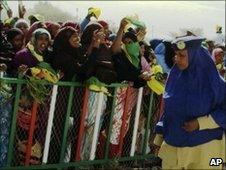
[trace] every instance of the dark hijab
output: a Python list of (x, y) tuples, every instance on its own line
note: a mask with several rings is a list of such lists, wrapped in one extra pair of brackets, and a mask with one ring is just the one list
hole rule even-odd
[[(85, 79), (87, 79), (93, 76), (95, 76), (100, 81), (107, 84), (110, 84), (116, 81), (117, 77), (117, 75), (114, 68), (114, 63), (113, 63), (111, 51), (105, 43), (101, 43), (98, 49), (94, 48), (93, 49), (90, 55), (88, 56), (87, 61), (82, 67), (81, 71), (85, 74)], [(87, 26), (83, 32), (81, 39), (81, 42), (83, 50), (83, 54), (85, 54), (92, 41), (93, 33), (95, 30), (99, 30), (104, 27), (102, 27), (99, 23), (91, 23), (91, 24)]]
[(96, 30), (101, 30), (99, 29), (104, 28), (98, 23), (92, 23), (88, 25), (87, 25), (81, 37), (81, 41), (83, 52), (85, 53), (90, 45), (92, 41), (93, 33)]
[(16, 28), (14, 28), (10, 29), (7, 33), (7, 39), (10, 43), (17, 35), (23, 35), (23, 33), (20, 29)]
[(53, 45), (53, 49), (54, 53), (58, 53), (62, 52), (66, 53), (70, 55), (75, 55), (73, 54), (77, 52), (77, 49), (72, 47), (69, 41), (70, 37), (75, 33), (78, 31), (74, 29), (74, 28), (70, 26), (65, 26), (67, 27), (62, 28), (58, 33), (55, 38)]
[(72, 35), (77, 32), (75, 29), (69, 26), (66, 27), (61, 29), (56, 36), (54, 40), (53, 47), (53, 57), (52, 65), (55, 70), (61, 70), (63, 73), (64, 74), (63, 79), (65, 81), (71, 81), (71, 80), (75, 74), (77, 74), (79, 71), (79, 63), (81, 58), (80, 49), (81, 48), (73, 48), (70, 43), (69, 40)]

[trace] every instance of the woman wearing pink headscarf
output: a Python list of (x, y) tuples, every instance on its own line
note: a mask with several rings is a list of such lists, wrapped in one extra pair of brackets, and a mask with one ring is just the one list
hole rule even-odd
[(45, 24), (47, 28), (47, 29), (49, 32), (51, 36), (51, 39), (54, 40), (56, 36), (59, 31), (61, 26), (59, 25), (61, 24), (57, 24), (59, 23), (48, 21), (50, 22), (45, 22)]
[(216, 66), (219, 73), (222, 77), (225, 77), (226, 70), (224, 69), (223, 64), (224, 51), (220, 48), (217, 48), (213, 50), (212, 54), (212, 58)]

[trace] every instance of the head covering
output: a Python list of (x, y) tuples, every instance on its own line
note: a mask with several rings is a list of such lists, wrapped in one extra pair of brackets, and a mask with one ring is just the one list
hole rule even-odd
[(30, 20), (35, 19), (38, 21), (44, 22), (45, 19), (43, 18), (45, 17), (39, 14), (33, 14), (35, 15), (31, 15), (27, 18)]
[(30, 41), (32, 34), (35, 30), (39, 28), (43, 28), (47, 29), (46, 25), (42, 22), (40, 21), (36, 21), (38, 22), (33, 23), (29, 29), (27, 34), (26, 37), (26, 41), (24, 42), (28, 43)]
[(39, 28), (35, 30), (32, 34), (31, 43), (32, 41), (33, 45), (37, 42), (38, 38), (42, 35), (47, 35), (47, 36), (50, 41), (51, 37), (50, 34), (46, 29), (42, 28)]
[(20, 28), (22, 26), (26, 26), (24, 27), (29, 28), (29, 24), (25, 19), (21, 19), (21, 18), (17, 20), (14, 25), (15, 28)]
[[(208, 51), (203, 47), (201, 45), (203, 38), (190, 36), (177, 39), (172, 45), (177, 46), (180, 41), (184, 42), (188, 55), (189, 66), (185, 69), (181, 70), (175, 65), (171, 70), (166, 83), (165, 92), (163, 96), (164, 100), (164, 108), (163, 125), (164, 140), (171, 145), (179, 147), (194, 146), (200, 145), (216, 139), (222, 139), (222, 136), (226, 127), (225, 118), (226, 120), (226, 83), (219, 75)], [(197, 130), (187, 133), (182, 127), (184, 123), (204, 116), (209, 116), (209, 114), (220, 127), (215, 129), (207, 129)]]
[(162, 42), (156, 47), (154, 51), (156, 56), (157, 64), (161, 65), (163, 69), (164, 74), (165, 73), (169, 73), (170, 70), (174, 64), (173, 62), (173, 58), (175, 55), (175, 53), (173, 49), (170, 41), (164, 41)]
[(128, 38), (130, 38), (133, 42), (137, 42), (137, 38), (135, 30), (133, 28), (129, 28), (127, 32), (123, 35), (123, 39)]
[(196, 48), (201, 46), (203, 41), (205, 40), (205, 38), (196, 36), (186, 36), (178, 38), (172, 42), (172, 46), (175, 51), (178, 50), (191, 49)]
[[(173, 42), (173, 46), (181, 48), (179, 42), (185, 42), (185, 47), (188, 53), (188, 58), (189, 64), (188, 68), (182, 71), (175, 65), (172, 69), (168, 78), (166, 85), (166, 89), (165, 98), (172, 98), (171, 105), (170, 107), (179, 108), (176, 110), (181, 110), (180, 112), (186, 115), (194, 116), (196, 118), (204, 114), (211, 114), (215, 121), (220, 125), (224, 117), (220, 117), (214, 114), (215, 107), (221, 105), (225, 99), (226, 95), (226, 85), (222, 78), (219, 75), (212, 59), (209, 52), (204, 48), (201, 45), (203, 38), (191, 36), (179, 38)], [(184, 105), (177, 105), (178, 96), (180, 98), (184, 98)], [(224, 116), (226, 115), (224, 109)]]
[(17, 17), (11, 17), (13, 18), (6, 19), (4, 22), (4, 26), (10, 27), (10, 28), (14, 27), (15, 23), (17, 22), (19, 18)]
[(96, 21), (104, 27), (102, 28), (108, 29), (109, 27), (108, 23), (102, 20), (98, 20), (100, 21)]
[(53, 40), (56, 35), (61, 26), (57, 23), (55, 22), (50, 22), (52, 21), (48, 22), (45, 22), (45, 24), (47, 28), (47, 29), (51, 35), (51, 36)]
[(79, 23), (75, 22), (67, 21), (69, 22), (65, 22), (61, 27), (62, 28), (69, 26), (73, 28), (79, 32), (81, 31), (81, 29)]
[(63, 73), (62, 81), (71, 81), (75, 74), (77, 75), (79, 67), (80, 67), (78, 63), (81, 57), (80, 52), (80, 47), (73, 47), (69, 41), (72, 35), (77, 33), (77, 29), (76, 31), (73, 27), (68, 26), (63, 28), (62, 28), (57, 34), (54, 40), (53, 45), (53, 52), (54, 60), (51, 61), (51, 64), (55, 70), (61, 70)]
[(214, 62), (216, 61), (216, 57), (222, 53), (224, 52), (221, 48), (217, 48), (213, 50), (212, 54), (212, 58)]
[(164, 40), (162, 39), (151, 39), (149, 43), (150, 43), (152, 49), (155, 50), (155, 48)]
[(71, 54), (73, 52), (73, 48), (70, 44), (69, 40), (72, 35), (78, 31), (76, 30), (72, 27), (68, 26), (67, 26), (63, 28), (59, 31), (54, 40), (53, 47), (54, 54), (55, 53), (63, 52)]
[(85, 52), (87, 49), (90, 45), (92, 41), (93, 33), (96, 30), (101, 30), (99, 29), (103, 28), (99, 23), (95, 22), (88, 24), (83, 32), (83, 33), (81, 37), (81, 41), (82, 47), (84, 50)]
[(17, 35), (23, 35), (23, 33), (20, 29), (16, 28), (11, 28), (7, 33), (7, 39), (10, 43)]

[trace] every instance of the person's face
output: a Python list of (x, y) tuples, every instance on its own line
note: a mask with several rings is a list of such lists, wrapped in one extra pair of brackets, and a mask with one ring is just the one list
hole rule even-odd
[(36, 45), (38, 51), (43, 52), (48, 48), (49, 42), (49, 37), (45, 34), (43, 34), (39, 36), (37, 40), (37, 45), (36, 43), (37, 47)]
[(73, 34), (72, 35), (69, 40), (70, 45), (74, 48), (78, 48), (80, 45), (80, 38), (77, 32), (76, 32)]
[(176, 53), (175, 58), (175, 62), (178, 67), (180, 70), (184, 70), (189, 66), (188, 55), (187, 50), (181, 50), (174, 52)]
[(141, 45), (140, 48), (142, 56), (144, 56), (145, 50), (145, 45)]
[(12, 43), (13, 48), (17, 51), (21, 50), (23, 46), (23, 41), (24, 43), (23, 39), (24, 41), (24, 36), (20, 34), (21, 35), (17, 35), (17, 36), (13, 38)]

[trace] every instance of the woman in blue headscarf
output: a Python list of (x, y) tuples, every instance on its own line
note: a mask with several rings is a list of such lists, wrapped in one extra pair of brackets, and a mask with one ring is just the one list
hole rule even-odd
[(161, 66), (163, 69), (163, 73), (165, 73), (169, 74), (170, 70), (174, 64), (174, 59), (175, 53), (171, 45), (171, 41), (167, 40), (163, 40), (160, 44), (158, 44), (154, 50), (156, 58), (157, 64), (161, 65)]
[(156, 131), (157, 135), (154, 142), (157, 145), (161, 145), (158, 156), (163, 159), (162, 163), (163, 169), (220, 169), (220, 166), (211, 166), (211, 158), (221, 158), (225, 161), (225, 150), (226, 108), (226, 84), (222, 78), (219, 75), (208, 51), (201, 46), (202, 38), (191, 36), (177, 38), (172, 44), (176, 54), (175, 59), (176, 64), (175, 64), (170, 72), (166, 85), (164, 96), (163, 96), (165, 104), (164, 109), (164, 113), (156, 127)]

